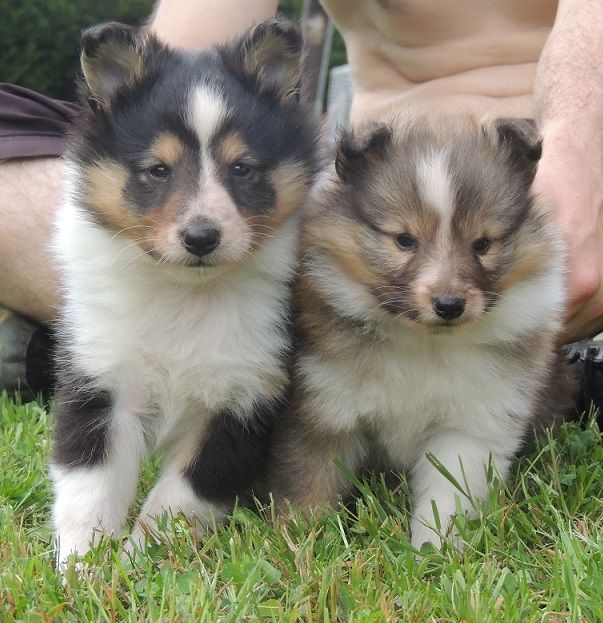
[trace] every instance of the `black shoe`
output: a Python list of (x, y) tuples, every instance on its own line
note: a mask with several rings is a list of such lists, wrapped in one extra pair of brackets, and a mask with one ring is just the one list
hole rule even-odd
[(55, 383), (54, 348), (55, 343), (52, 332), (47, 328), (31, 321), (5, 308), (0, 306), (0, 391), (5, 390), (10, 394), (19, 392), (24, 402), (34, 400), (40, 393), (45, 400), (49, 398)]
[(603, 428), (603, 413), (601, 408), (603, 404), (603, 334), (600, 336), (565, 345), (563, 348), (568, 362), (575, 373), (578, 385), (575, 403), (578, 414), (590, 414), (592, 408), (599, 410), (597, 417), (599, 426)]

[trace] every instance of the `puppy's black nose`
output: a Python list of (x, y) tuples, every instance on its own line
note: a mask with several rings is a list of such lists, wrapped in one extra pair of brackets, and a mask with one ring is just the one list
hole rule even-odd
[(439, 297), (433, 300), (433, 307), (436, 314), (443, 319), (448, 320), (452, 320), (458, 318), (463, 314), (465, 307), (465, 300), (461, 298), (442, 296), (444, 297)]
[(221, 236), (220, 231), (206, 224), (192, 224), (183, 231), (182, 236), (183, 244), (187, 251), (199, 257), (205, 256), (213, 251), (219, 246)]

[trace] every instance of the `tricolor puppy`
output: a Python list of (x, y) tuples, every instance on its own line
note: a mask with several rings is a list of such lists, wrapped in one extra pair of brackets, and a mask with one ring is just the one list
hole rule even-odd
[(463, 119), (431, 124), (418, 120), (373, 128), (360, 136), (346, 133), (339, 144), (334, 170), (320, 182), (317, 203), (304, 219), (302, 273), (296, 286), (298, 345), (292, 410), (287, 418), (279, 418), (275, 434), (272, 486), (280, 505), (285, 498), (304, 507), (331, 504), (352, 487), (333, 461), (336, 457), (354, 474), (365, 468), (403, 468), (409, 470), (414, 497), (411, 540), (417, 548), (425, 541), (440, 543), (431, 501), (437, 505), (442, 531), (447, 530), (458, 503), (462, 509), (471, 510), (471, 503), (429, 460), (433, 454), (472, 497), (483, 500), (487, 492), (487, 469), (492, 458), (503, 476), (541, 411), (555, 418), (572, 397), (553, 401), (551, 392), (560, 393), (555, 345), (563, 304), (561, 241), (530, 191), (542, 147), (529, 123), (517, 121), (498, 121), (486, 127)]
[(150, 523), (159, 512), (184, 513), (203, 523), (226, 514), (238, 494), (245, 494), (263, 472), (268, 429), (288, 383), (290, 281), (297, 265), (297, 209), (305, 199), (317, 169), (317, 136), (314, 116), (298, 103), (301, 45), (300, 33), (289, 23), (273, 19), (256, 27), (238, 42), (193, 54), (171, 50), (150, 35), (113, 22), (85, 32), (82, 55), (84, 112), (68, 155), (68, 191), (57, 218), (55, 243), (64, 279), (65, 304), (60, 321), (62, 373), (56, 413), (52, 470), (55, 488), (54, 517), (61, 563), (70, 552), (85, 553), (97, 531), (119, 534), (134, 497), (140, 464), (148, 449), (161, 449), (164, 459), (163, 472), (142, 509), (139, 523)]

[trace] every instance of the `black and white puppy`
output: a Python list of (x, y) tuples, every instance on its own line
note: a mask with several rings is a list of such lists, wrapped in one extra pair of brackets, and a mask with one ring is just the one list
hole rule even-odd
[[(412, 543), (418, 548), (426, 540), (438, 545), (456, 510), (472, 510), (472, 499), (486, 498), (488, 464), (492, 459), (504, 477), (534, 422), (562, 417), (572, 397), (568, 388), (562, 401), (551, 398), (564, 395), (563, 373), (555, 348), (563, 310), (563, 255), (560, 237), (530, 190), (542, 148), (531, 124), (518, 120), (502, 120), (481, 125), (470, 120), (433, 121), (400, 119), (392, 124), (342, 136), (334, 168), (326, 174), (302, 226), (303, 267), (296, 288), (298, 342), (291, 409), (287, 417), (279, 418), (275, 434), (272, 486), (280, 505), (287, 499), (306, 508), (334, 503), (352, 487), (332, 459), (337, 458), (354, 474), (366, 469), (408, 469), (414, 496)], [(470, 496), (462, 494), (434, 465), (430, 457), (435, 456)]]
[(192, 54), (170, 49), (145, 32), (112, 22), (86, 31), (82, 41), (83, 111), (68, 156), (68, 190), (56, 221), (55, 246), (64, 280), (64, 302), (60, 322), (60, 379), (51, 470), (55, 488), (53, 516), (58, 542), (58, 560), (87, 551), (96, 531), (119, 534), (135, 494), (141, 461), (150, 448), (163, 451), (164, 470), (141, 511), (138, 528), (164, 511), (192, 516), (201, 524), (226, 514), (237, 496), (248, 491), (263, 471), (268, 428), (287, 386), (289, 284), (297, 266), (297, 209), (305, 199), (317, 169), (317, 134), (315, 116), (299, 103), (301, 40), (298, 29), (283, 20), (270, 20), (255, 27), (238, 42)]

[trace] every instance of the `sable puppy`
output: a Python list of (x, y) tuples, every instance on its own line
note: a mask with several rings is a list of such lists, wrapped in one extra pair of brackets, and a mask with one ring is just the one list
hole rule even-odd
[[(542, 149), (530, 122), (502, 119), (485, 126), (464, 119), (435, 123), (418, 120), (375, 127), (358, 135), (347, 133), (341, 138), (334, 168), (319, 185), (315, 204), (304, 219), (302, 272), (296, 286), (298, 344), (292, 411), (277, 423), (271, 486), (280, 505), (285, 498), (306, 508), (333, 502), (351, 486), (332, 460), (336, 457), (355, 474), (366, 468), (404, 468), (410, 472), (414, 497), (411, 540), (417, 548), (425, 541), (440, 544), (431, 502), (436, 502), (443, 531), (448, 528), (459, 496), (461, 509), (471, 510), (471, 503), (429, 462), (432, 453), (473, 497), (484, 500), (487, 490), (486, 470), (492, 458), (503, 476), (553, 389), (560, 395), (555, 337), (560, 327), (563, 299), (562, 243), (529, 190)], [(572, 398), (569, 389), (563, 402), (547, 401), (559, 418)]]
[(55, 487), (53, 515), (58, 541), (58, 560), (87, 551), (96, 530), (119, 534), (136, 490), (139, 466), (148, 449), (159, 448), (164, 455), (164, 470), (142, 509), (139, 523), (150, 523), (159, 512), (184, 513), (204, 523), (229, 511), (237, 495), (246, 493), (263, 473), (268, 431), (288, 384), (290, 281), (297, 266), (297, 207), (304, 201), (318, 167), (315, 117), (298, 102), (301, 44), (299, 30), (285, 21), (269, 20), (230, 45), (191, 54), (170, 49), (148, 34), (114, 22), (87, 30), (82, 39), (82, 102), (85, 109), (68, 155), (68, 192), (57, 217), (55, 245), (64, 278), (65, 305), (60, 319), (61, 369), (51, 471)]

